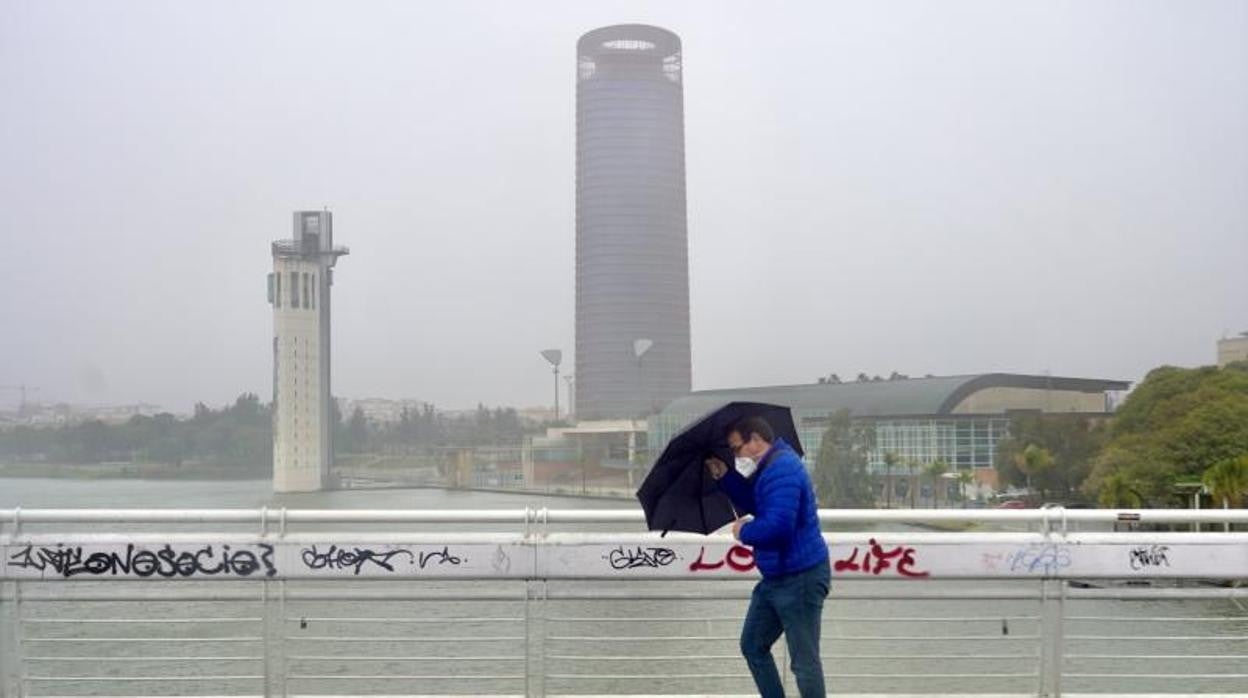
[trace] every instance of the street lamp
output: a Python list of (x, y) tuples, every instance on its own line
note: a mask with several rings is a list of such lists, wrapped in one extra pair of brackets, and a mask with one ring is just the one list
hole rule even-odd
[(561, 362), (562, 354), (561, 350), (557, 349), (547, 349), (540, 352), (541, 356), (547, 360), (551, 365), (553, 369), (554, 379), (554, 397), (555, 401), (554, 414), (554, 421), (559, 422), (559, 366)]
[(633, 354), (636, 360), (637, 364), (638, 400), (641, 406), (639, 413), (644, 415), (646, 408), (646, 400), (642, 377), (642, 358), (653, 346), (654, 342), (650, 339), (646, 338), (636, 338), (633, 343)]

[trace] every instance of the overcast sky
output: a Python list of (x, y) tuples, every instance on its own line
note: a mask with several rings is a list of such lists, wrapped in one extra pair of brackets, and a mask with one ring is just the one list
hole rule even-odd
[(1248, 2), (628, 2), (0, 2), (0, 383), (39, 386), (32, 400), (92, 403), (149, 402), (186, 412), (195, 400), (221, 405), (245, 390), (270, 396), (272, 316), (264, 292), (271, 240), (290, 236), (291, 210), (330, 207), (338, 243), (352, 248), (336, 269), (333, 371), (337, 395), (422, 399), (447, 407), (549, 404), (553, 387), (539, 349), (561, 347), (571, 371), (574, 336), (575, 43), (583, 32), (604, 25), (637, 21), (666, 27), (683, 37), (694, 388), (809, 382), (823, 374), (1020, 372), (1136, 380), (1157, 364), (1212, 364), (1217, 338), (1248, 327)]

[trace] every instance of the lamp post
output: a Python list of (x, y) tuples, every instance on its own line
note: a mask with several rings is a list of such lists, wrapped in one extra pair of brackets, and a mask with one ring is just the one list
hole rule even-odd
[(567, 405), (566, 409), (570, 419), (571, 420), (575, 412), (574, 397), (574, 376), (571, 374), (565, 374), (563, 378), (567, 386)]
[(646, 410), (646, 400), (642, 377), (642, 358), (653, 346), (654, 342), (650, 339), (646, 338), (636, 338), (633, 343), (633, 354), (637, 363), (638, 400), (641, 407), (639, 414), (644, 415)]
[(547, 349), (540, 352), (541, 356), (547, 360), (551, 365), (553, 369), (554, 379), (554, 421), (559, 422), (559, 366), (561, 362), (562, 354), (561, 350), (557, 349)]

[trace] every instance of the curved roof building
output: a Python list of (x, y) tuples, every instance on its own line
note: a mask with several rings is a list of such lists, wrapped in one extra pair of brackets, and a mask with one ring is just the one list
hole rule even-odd
[(979, 414), (1001, 414), (1014, 411), (1097, 413), (1106, 412), (1106, 393), (1127, 390), (1131, 384), (1125, 381), (1000, 373), (871, 381), (809, 384), (700, 391), (681, 397), (662, 411), (665, 416), (682, 415), (692, 419), (730, 401), (748, 401), (787, 405), (798, 416), (826, 415), (847, 408), (853, 418), (928, 417)]
[(1007, 433), (1011, 416), (1016, 413), (1050, 413), (1092, 415), (1111, 414), (1110, 394), (1127, 390), (1131, 384), (1126, 381), (1001, 373), (888, 380), (794, 385), (699, 391), (678, 398), (650, 420), (649, 447), (657, 454), (672, 436), (700, 416), (730, 401), (751, 401), (785, 405), (790, 407), (809, 462), (814, 462), (831, 414), (846, 408), (854, 420), (872, 423), (876, 444), (867, 457), (873, 471), (883, 467), (883, 453), (891, 451), (905, 458), (926, 462), (942, 458), (956, 469), (991, 469), (998, 440)]
[(672, 399), (690, 392), (691, 372), (681, 49), (680, 38), (668, 30), (646, 25), (618, 25), (592, 30), (578, 41), (576, 229), (576, 411), (579, 419), (630, 417), (655, 412)]

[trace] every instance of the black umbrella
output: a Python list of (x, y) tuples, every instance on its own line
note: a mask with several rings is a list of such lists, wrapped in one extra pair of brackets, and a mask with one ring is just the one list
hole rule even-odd
[(803, 451), (788, 407), (762, 403), (731, 402), (707, 414), (673, 437), (652, 467), (636, 495), (645, 513), (649, 530), (681, 531), (708, 534), (737, 518), (731, 503), (704, 467), (704, 460), (713, 455), (731, 467), (736, 459), (727, 444), (726, 433), (735, 423), (746, 417), (761, 417), (770, 424), (778, 438), (783, 438), (800, 456)]

